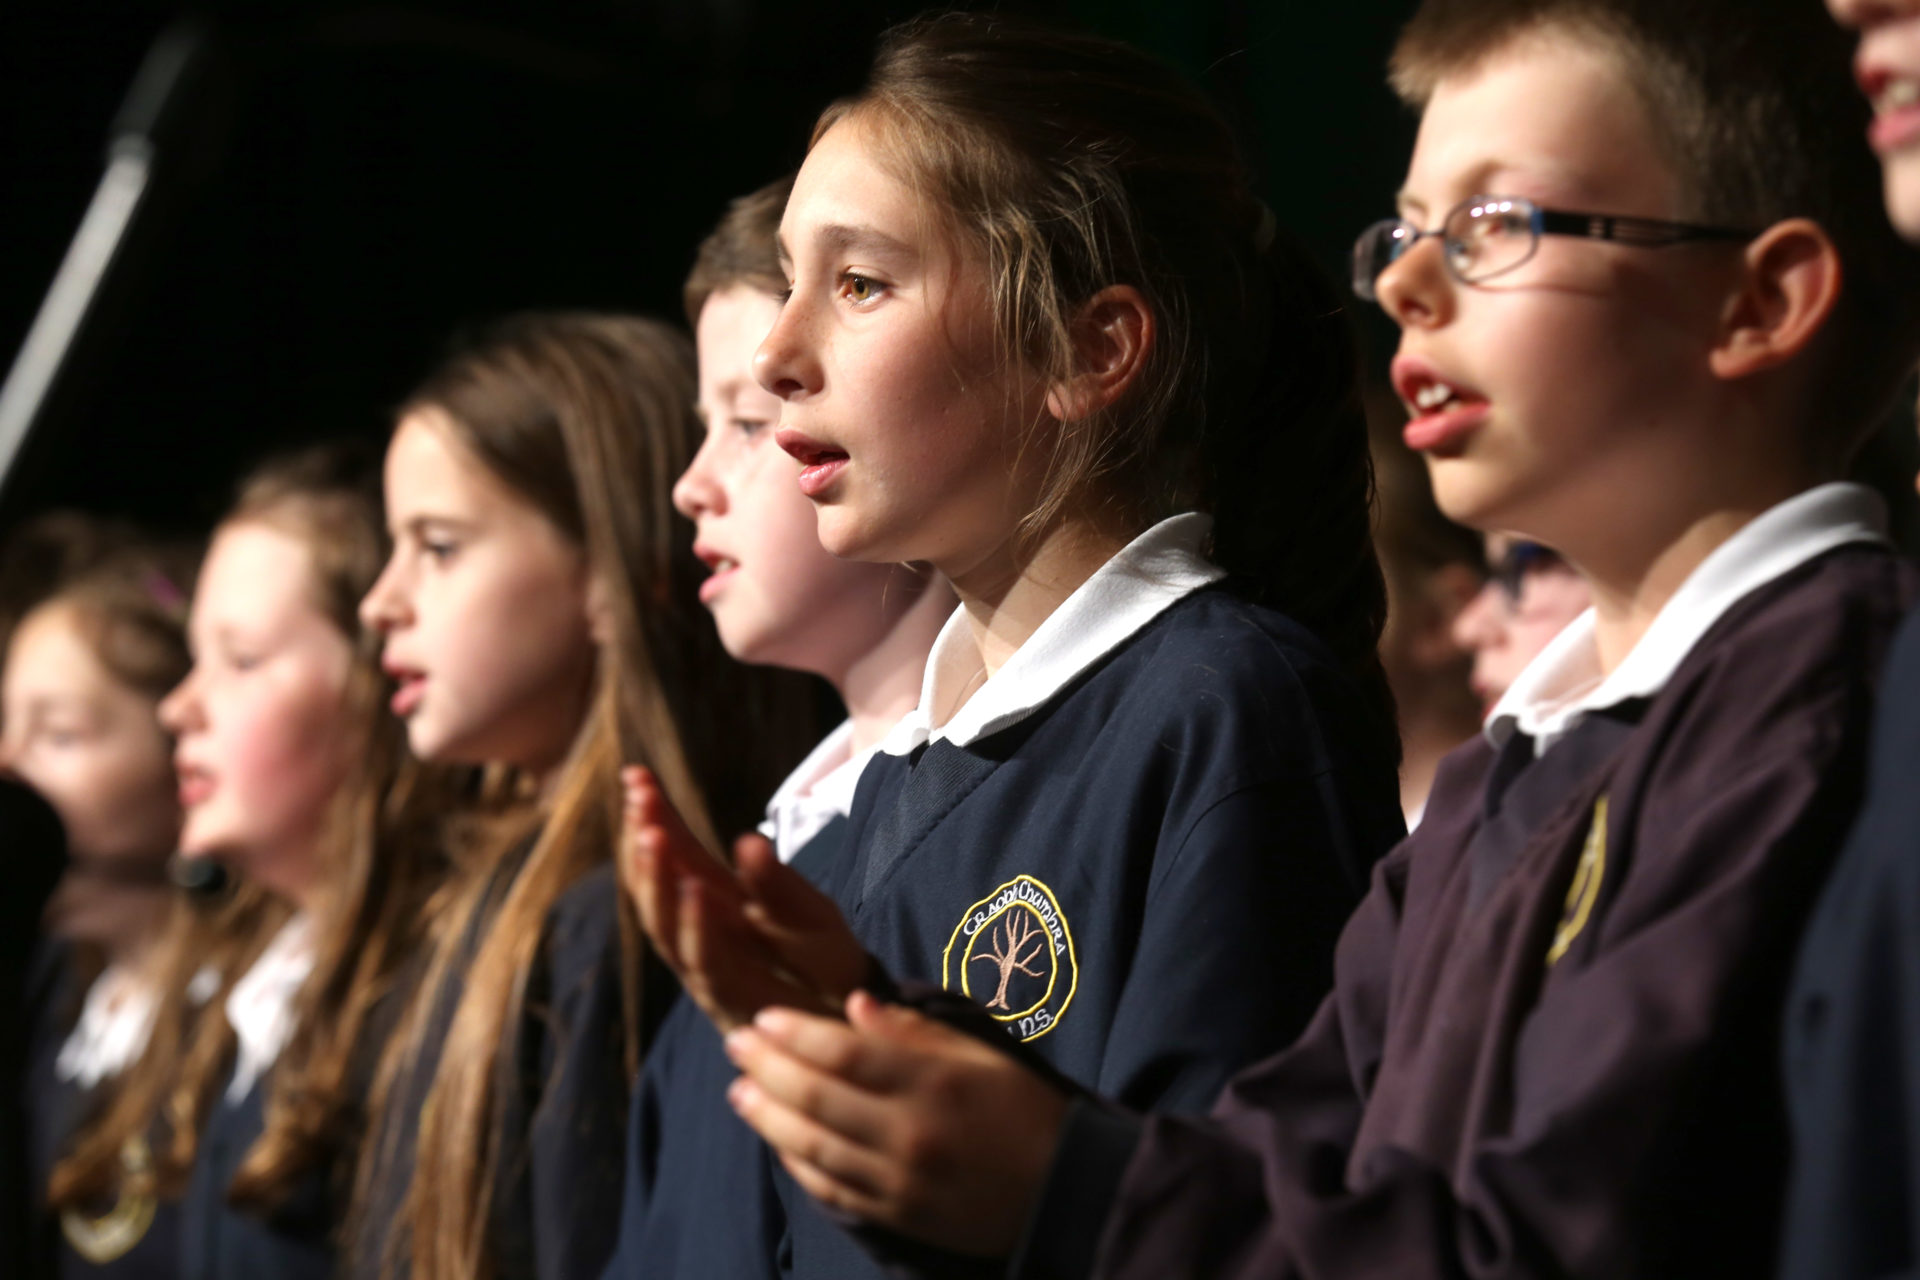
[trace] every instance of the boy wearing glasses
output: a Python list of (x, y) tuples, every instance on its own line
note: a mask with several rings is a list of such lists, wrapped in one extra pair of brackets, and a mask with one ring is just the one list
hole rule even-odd
[(991, 1255), (1015, 1277), (1754, 1276), (1772, 1270), (1786, 1152), (1777, 1063), (1779, 1005), (1795, 940), (1858, 800), (1873, 678), (1915, 584), (1879, 534), (1880, 511), (1865, 490), (1831, 482), (1916, 355), (1920, 274), (1886, 226), (1841, 37), (1806, 0), (1427, 0), (1399, 41), (1393, 81), (1423, 118), (1396, 217), (1360, 237), (1355, 281), (1403, 330), (1392, 375), (1448, 516), (1554, 546), (1590, 580), (1595, 605), (1513, 683), (1479, 738), (1443, 764), (1421, 829), (1384, 861), (1338, 947), (1334, 990), (1298, 1044), (1236, 1080), (1209, 1119), (1137, 1116), (1071, 1090), (947, 1024), (855, 996), (847, 1025), (777, 1010), (729, 1044), (759, 1095), (750, 1119), (830, 1207), (959, 1255)]

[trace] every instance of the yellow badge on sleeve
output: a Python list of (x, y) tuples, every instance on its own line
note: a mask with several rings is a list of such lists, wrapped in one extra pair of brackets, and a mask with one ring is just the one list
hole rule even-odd
[(1604, 880), (1606, 861), (1608, 796), (1603, 794), (1596, 803), (1592, 821), (1546, 961), (1549, 969), (1562, 958), (1587, 925)]
[(1037, 878), (1020, 874), (966, 909), (942, 956), (942, 985), (976, 1000), (1023, 1041), (1036, 1039), (1054, 1028), (1064, 1016), (1077, 988), (1077, 959), (1069, 923), (1053, 892)]

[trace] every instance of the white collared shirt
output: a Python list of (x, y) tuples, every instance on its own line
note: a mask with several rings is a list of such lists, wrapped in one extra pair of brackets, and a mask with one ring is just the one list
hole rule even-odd
[(944, 725), (933, 725), (931, 708), (948, 704), (939, 680), (943, 671), (978, 671), (965, 606), (956, 609), (937, 637), (929, 657), (919, 704), (881, 741), (880, 750), (895, 756), (908, 755), (922, 744), (944, 738), (961, 747), (1016, 724), (1031, 714), (1091, 666), (1124, 643), (1180, 599), (1226, 575), (1199, 553), (1211, 529), (1211, 517), (1194, 512), (1164, 519), (1135, 538), (1070, 595)]
[(1834, 548), (1851, 543), (1886, 543), (1886, 511), (1877, 493), (1858, 485), (1832, 482), (1798, 494), (1756, 517), (1713, 551), (1692, 571), (1612, 674), (1601, 672), (1595, 635), (1596, 613), (1590, 608), (1570, 623), (1521, 671), (1488, 718), (1484, 733), (1498, 747), (1517, 729), (1533, 737), (1536, 754), (1543, 754), (1590, 712), (1659, 693), (1701, 637), (1737, 602), (1758, 588)]
[(848, 816), (862, 771), (878, 749), (878, 744), (853, 752), (853, 723), (849, 718), (822, 740), (782, 783), (768, 803), (765, 818), (758, 830), (773, 842), (780, 862), (787, 863), (836, 817)]
[(301, 912), (290, 919), (231, 990), (225, 1004), (226, 1015), (237, 1036), (237, 1052), (234, 1073), (225, 1096), (229, 1104), (241, 1103), (260, 1076), (272, 1066), (294, 1030), (294, 999), (313, 968), (316, 956), (311, 918)]
[(123, 968), (108, 968), (89, 986), (80, 1016), (55, 1060), (55, 1076), (89, 1091), (106, 1078), (119, 1074), (140, 1054), (149, 1037), (158, 1002), (152, 983)]

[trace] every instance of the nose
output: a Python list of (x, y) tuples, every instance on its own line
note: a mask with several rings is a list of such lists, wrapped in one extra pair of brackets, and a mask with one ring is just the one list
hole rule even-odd
[(671, 495), (673, 504), (679, 512), (690, 519), (698, 520), (702, 515), (723, 513), (726, 507), (725, 494), (716, 474), (717, 439), (722, 428), (715, 428), (708, 432), (687, 468), (674, 484)]
[(362, 624), (372, 631), (385, 634), (405, 625), (411, 618), (401, 580), (400, 557), (402, 548), (397, 544), (392, 554), (373, 585), (360, 603), (359, 614)]
[(196, 687), (196, 667), (171, 691), (158, 703), (157, 714), (162, 727), (176, 739), (204, 723)]
[(1439, 236), (1424, 236), (1383, 271), (1374, 283), (1380, 307), (1402, 328), (1431, 328), (1446, 322), (1452, 311), (1454, 283), (1444, 267)]
[(807, 309), (797, 291), (789, 297), (754, 357), (754, 375), (761, 386), (784, 402), (818, 394), (823, 384), (823, 369), (819, 359)]
[(1463, 649), (1477, 653), (1498, 643), (1504, 633), (1504, 604), (1498, 584), (1490, 581), (1483, 585), (1456, 616), (1452, 626), (1452, 638)]
[(1920, 12), (1920, 4), (1913, 0), (1827, 0), (1827, 6), (1834, 17), (1843, 25), (1864, 30), (1899, 17)]

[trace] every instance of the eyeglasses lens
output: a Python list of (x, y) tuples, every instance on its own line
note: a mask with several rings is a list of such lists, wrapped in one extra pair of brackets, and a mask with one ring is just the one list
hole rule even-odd
[(1442, 231), (1449, 264), (1457, 278), (1467, 283), (1486, 279), (1518, 266), (1533, 254), (1537, 242), (1530, 203), (1514, 199), (1474, 199), (1456, 207), (1448, 217)]
[(1377, 299), (1376, 282), (1380, 274), (1408, 249), (1417, 237), (1415, 229), (1402, 220), (1388, 219), (1374, 224), (1361, 234), (1354, 246), (1352, 286), (1357, 297), (1371, 301)]

